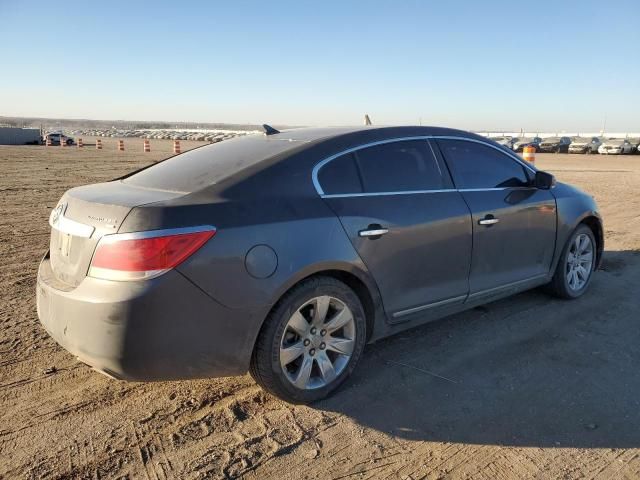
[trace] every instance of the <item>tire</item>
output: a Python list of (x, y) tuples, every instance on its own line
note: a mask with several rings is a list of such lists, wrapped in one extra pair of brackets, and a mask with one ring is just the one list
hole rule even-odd
[[(547, 286), (547, 291), (552, 294), (560, 298), (567, 299), (576, 299), (583, 295), (586, 291), (591, 281), (596, 263), (597, 251), (597, 246), (593, 232), (588, 226), (581, 224), (576, 229), (569, 238), (564, 247), (553, 277), (551, 281)], [(591, 258), (590, 264), (587, 270), (585, 264), (575, 260), (572, 256), (574, 254), (576, 245), (576, 239), (586, 237), (590, 240)], [(572, 286), (568, 278), (570, 274), (571, 264), (581, 264), (587, 272), (586, 280), (582, 285), (576, 284)], [(579, 273), (576, 273), (578, 280), (581, 278)]]
[(73, 140), (69, 139), (66, 141), (66, 145), (68, 146), (72, 146), (73, 144)]
[[(353, 371), (363, 351), (366, 341), (366, 320), (363, 307), (357, 295), (344, 283), (331, 277), (319, 276), (305, 280), (286, 293), (268, 316), (259, 334), (250, 363), (250, 374), (261, 387), (281, 399), (291, 403), (310, 403), (326, 397), (338, 387)], [(338, 347), (348, 351), (347, 344), (352, 348), (348, 357), (333, 350)], [(330, 333), (330, 325), (339, 325), (343, 321), (349, 321), (342, 327)], [(324, 311), (320, 304), (327, 306), (324, 310), (327, 315), (315, 317), (316, 313)], [(327, 359), (332, 365), (328, 368)], [(293, 383), (298, 378), (298, 385)], [(310, 373), (305, 376), (302, 371)]]

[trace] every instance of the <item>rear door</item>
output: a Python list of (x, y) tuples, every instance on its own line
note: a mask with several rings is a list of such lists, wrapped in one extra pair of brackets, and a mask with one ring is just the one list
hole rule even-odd
[(353, 245), (377, 282), (388, 317), (393, 323), (410, 319), (411, 315), (465, 301), (468, 290), (468, 277), (471, 258), (471, 222), (469, 210), (461, 194), (455, 190), (445, 166), (436, 157), (428, 141), (422, 139), (378, 143), (346, 153), (328, 162), (319, 170), (317, 179), (324, 199), (339, 217)]
[(555, 247), (556, 229), (556, 201), (550, 190), (539, 190), (531, 185), (532, 171), (503, 151), (483, 142), (460, 139), (438, 139), (437, 142), (451, 170), (455, 183), (471, 210), (473, 230), (473, 252), (470, 276), (470, 295), (476, 294), (540, 277), (549, 272)]

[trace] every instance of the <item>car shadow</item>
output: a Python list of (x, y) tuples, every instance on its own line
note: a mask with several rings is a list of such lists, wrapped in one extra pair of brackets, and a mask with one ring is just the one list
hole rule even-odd
[(540, 290), (527, 292), (414, 329), (367, 347), (354, 376), (332, 397), (314, 405), (318, 409), (339, 412), (352, 418), (363, 426), (405, 439), (480, 444), (550, 447), (639, 447), (640, 440), (640, 251), (607, 251), (602, 265), (585, 296), (575, 301), (556, 300)]

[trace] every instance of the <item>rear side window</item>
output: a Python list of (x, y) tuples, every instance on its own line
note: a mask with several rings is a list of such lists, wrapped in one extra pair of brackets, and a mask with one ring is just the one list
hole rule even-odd
[(461, 140), (437, 140), (440, 148), (451, 169), (457, 187), (463, 189), (501, 188), (508, 187), (520, 187), (529, 185), (529, 179), (523, 166), (509, 156), (494, 148), (479, 143)]
[(354, 153), (361, 176), (364, 192), (371, 193), (434, 190), (445, 188), (441, 171), (428, 143), (424, 140), (394, 142), (360, 149)]
[(324, 193), (327, 194), (341, 194), (362, 193), (362, 186), (354, 157), (352, 153), (348, 153), (332, 160), (320, 169), (318, 175), (318, 180)]

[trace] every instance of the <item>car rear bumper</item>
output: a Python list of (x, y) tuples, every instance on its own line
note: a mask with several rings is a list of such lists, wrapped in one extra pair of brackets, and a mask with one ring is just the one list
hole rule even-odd
[(178, 272), (172, 271), (152, 280), (129, 282), (109, 281), (87, 277), (76, 287), (69, 290), (54, 277), (48, 256), (42, 260), (38, 273), (37, 288), (37, 310), (42, 325), (57, 342), (81, 361), (114, 378), (135, 381), (147, 381), (202, 378), (242, 374), (247, 371), (256, 333), (260, 326), (259, 317), (245, 310), (230, 309), (219, 304)]

